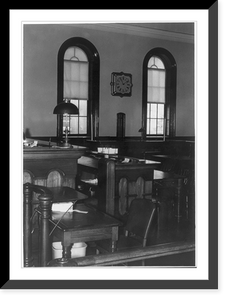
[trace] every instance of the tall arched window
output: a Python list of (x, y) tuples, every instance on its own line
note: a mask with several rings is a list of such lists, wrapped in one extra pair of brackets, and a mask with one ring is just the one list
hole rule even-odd
[(176, 64), (174, 59), (168, 51), (162, 48), (155, 48), (148, 52), (144, 59), (143, 66), (143, 93), (142, 126), (144, 129), (145, 137), (174, 136), (175, 134), (176, 103)]
[[(76, 37), (69, 39), (63, 43), (58, 52), (58, 103), (59, 103), (67, 99), (79, 108), (79, 115), (70, 115), (70, 129), (69, 137), (79, 137), (86, 138), (98, 136), (99, 103), (99, 55), (96, 49), (92, 43), (85, 39)], [(57, 132), (58, 137), (62, 137), (65, 125), (62, 118), (58, 115)]]

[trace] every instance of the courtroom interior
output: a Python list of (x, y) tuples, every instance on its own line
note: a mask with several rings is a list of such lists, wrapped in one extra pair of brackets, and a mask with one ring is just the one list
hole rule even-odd
[(23, 24), (23, 237), (23, 267), (58, 267), (117, 266), (121, 267), (136, 266), (176, 266), (196, 267), (195, 248), (196, 227), (195, 198), (195, 23), (132, 23), (113, 23)]

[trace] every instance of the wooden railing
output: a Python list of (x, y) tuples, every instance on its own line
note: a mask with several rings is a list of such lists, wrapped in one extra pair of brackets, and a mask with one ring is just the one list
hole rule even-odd
[[(173, 242), (171, 243), (161, 244), (157, 245), (130, 249), (124, 251), (120, 251), (113, 253), (94, 255), (71, 259), (68, 262), (67, 266), (79, 266), (83, 267), (90, 266), (104, 266), (117, 265), (126, 263), (136, 261), (151, 259), (178, 254), (186, 253), (195, 251), (195, 247), (194, 243), (190, 242)], [(59, 259), (53, 260), (49, 263), (49, 266), (65, 266), (64, 262), (63, 260), (62, 265)]]

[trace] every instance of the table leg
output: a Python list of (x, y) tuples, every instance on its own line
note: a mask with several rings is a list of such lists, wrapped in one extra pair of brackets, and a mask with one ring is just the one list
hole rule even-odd
[(71, 252), (72, 244), (71, 244), (67, 246), (64, 246), (62, 243), (63, 248), (62, 257), (66, 260), (70, 259), (71, 257)]

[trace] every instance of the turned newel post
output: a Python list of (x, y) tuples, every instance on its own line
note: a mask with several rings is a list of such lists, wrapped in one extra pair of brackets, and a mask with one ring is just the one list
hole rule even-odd
[(24, 194), (23, 201), (23, 236), (24, 254), (24, 267), (30, 267), (34, 266), (33, 262), (32, 249), (32, 228), (31, 224), (32, 198), (32, 191), (29, 183), (25, 183), (23, 187), (23, 196)]
[(51, 215), (51, 205), (52, 195), (48, 194), (41, 194), (38, 198), (39, 200), (39, 204), (41, 216), (40, 223), (40, 251), (40, 266), (43, 267), (47, 266), (47, 264), (51, 259), (51, 248), (49, 234), (50, 230), (49, 229), (49, 219)]

